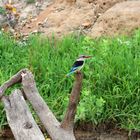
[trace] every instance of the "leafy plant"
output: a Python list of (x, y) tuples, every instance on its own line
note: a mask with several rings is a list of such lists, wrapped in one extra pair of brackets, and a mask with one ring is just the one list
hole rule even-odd
[(0, 6), (0, 14), (3, 15), (6, 13), (5, 9), (4, 8)]

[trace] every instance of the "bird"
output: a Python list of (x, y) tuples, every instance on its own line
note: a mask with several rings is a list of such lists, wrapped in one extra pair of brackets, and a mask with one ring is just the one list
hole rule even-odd
[(67, 77), (74, 73), (75, 72), (80, 71), (84, 65), (85, 64), (85, 60), (88, 58), (91, 58), (93, 56), (81, 55), (76, 59), (76, 60), (72, 66), (72, 67), (70, 71), (66, 76)]

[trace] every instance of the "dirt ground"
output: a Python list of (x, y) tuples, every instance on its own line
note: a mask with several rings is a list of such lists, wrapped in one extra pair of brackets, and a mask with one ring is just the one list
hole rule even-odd
[[(75, 127), (75, 132), (76, 140), (139, 140), (140, 138), (140, 133), (138, 132), (136, 132), (132, 131), (131, 133), (122, 129), (117, 128), (115, 125), (115, 124), (108, 123), (99, 125), (99, 126), (94, 127), (92, 124), (84, 123), (83, 124), (77, 125)], [(4, 131), (0, 133), (0, 140), (15, 140), (11, 131), (10, 128), (7, 127)], [(43, 127), (42, 132), (45, 133), (46, 133), (45, 129)]]
[(19, 14), (19, 19), (15, 27), (11, 30), (16, 37), (22, 38), (29, 35), (31, 33), (42, 33), (48, 36), (55, 34), (56, 37), (60, 37), (64, 35), (72, 33), (83, 34), (88, 35), (92, 37), (99, 37), (103, 35), (108, 35), (113, 36), (111, 35), (127, 34), (131, 33), (136, 29), (140, 27), (140, 1), (136, 0), (36, 0), (36, 3), (30, 4), (25, 4), (25, 0), (12, 0), (17, 2), (13, 5), (15, 5)]
[(103, 35), (106, 36), (106, 35), (113, 36), (122, 34), (129, 35), (133, 33), (134, 29), (140, 28), (140, 1), (138, 0), (134, 0), (132, 1), (127, 1), (119, 3), (112, 7), (108, 10), (102, 15), (99, 17), (97, 21), (92, 28), (91, 32), (89, 34), (90, 36), (95, 37), (99, 37)]
[(20, 32), (25, 35), (31, 33), (31, 32), (35, 32), (37, 31), (42, 32), (47, 35), (52, 35), (53, 32), (54, 34), (59, 36), (74, 32), (81, 32), (85, 34), (87, 34), (92, 28), (96, 21), (104, 12), (115, 4), (119, 2), (126, 1), (124, 0), (78, 0), (75, 2), (73, 1), (72, 3), (67, 0), (57, 0), (58, 1), (52, 3), (45, 9), (41, 12), (40, 13), (37, 17), (33, 19), (25, 25), (23, 26), (17, 26), (18, 28), (20, 27)]
[(16, 25), (12, 31), (17, 37), (20, 36), (20, 38), (27, 36), (31, 33), (42, 33), (48, 36), (52, 36), (53, 33), (57, 37), (61, 37), (64, 35), (72, 33), (83, 34), (93, 37), (99, 37), (103, 35), (108, 35), (113, 36), (111, 35), (127, 34), (131, 33), (136, 29), (140, 27), (140, 1), (136, 0), (36, 0), (36, 3), (30, 4), (25, 4), (24, 0), (18, 1), (20, 0), (15, 0), (15, 5), (20, 14), (19, 15), (19, 19)]

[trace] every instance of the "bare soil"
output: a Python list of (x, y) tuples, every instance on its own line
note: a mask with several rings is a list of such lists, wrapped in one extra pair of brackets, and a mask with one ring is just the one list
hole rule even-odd
[(33, 32), (39, 31), (44, 33), (47, 35), (52, 35), (53, 32), (54, 34), (59, 36), (78, 31), (82, 31), (81, 30), (86, 34), (91, 30), (96, 21), (104, 12), (115, 4), (119, 2), (126, 1), (124, 0), (79, 0), (71, 2), (64, 0), (57, 0), (51, 4), (44, 10), (34, 19), (31, 20), (30, 23), (29, 23), (24, 26), (20, 27), (20, 29), (21, 33), (25, 35), (30, 33)]
[[(36, 33), (38, 32), (43, 33), (48, 36), (52, 36), (54, 33), (56, 37), (60, 37), (67, 34), (73, 33), (83, 34), (88, 35), (92, 37), (99, 37), (103, 35), (107, 35), (111, 36), (123, 34), (130, 34), (136, 29), (140, 27), (140, 0), (35, 0), (41, 2), (39, 8), (36, 3), (31, 4), (27, 6), (24, 1), (20, 2), (22, 1), (16, 0), (19, 2), (15, 2), (15, 6), (17, 6), (17, 11), (19, 11), (20, 19), (17, 23), (14, 31), (10, 29), (17, 38), (19, 37), (21, 38), (27, 36), (31, 33)], [(7, 30), (7, 28), (4, 29)]]
[(113, 36), (123, 34), (128, 35), (132, 34), (135, 29), (140, 28), (140, 1), (138, 0), (132, 0), (134, 1), (129, 1), (118, 3), (114, 6), (112, 7), (108, 10), (102, 15), (99, 17), (97, 21), (92, 28), (91, 33), (89, 33), (90, 36), (95, 37), (99, 37), (103, 35), (106, 36), (106, 35), (111, 36)]
[[(115, 124), (110, 123), (102, 124), (98, 126), (95, 127), (93, 124), (87, 123), (82, 123), (84, 124), (76, 125), (75, 128), (75, 135), (77, 140), (139, 140), (140, 138), (140, 133), (138, 132), (132, 131), (131, 133), (125, 130), (117, 128), (115, 125)], [(6, 127), (0, 134), (0, 140), (15, 140), (11, 131), (9, 127)], [(43, 133), (46, 133), (45, 129), (43, 128), (41, 128)]]

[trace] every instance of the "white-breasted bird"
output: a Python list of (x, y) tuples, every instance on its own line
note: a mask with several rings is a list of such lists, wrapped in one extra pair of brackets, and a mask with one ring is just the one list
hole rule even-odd
[(71, 70), (70, 71), (66, 76), (69, 76), (75, 72), (80, 71), (84, 65), (85, 61), (85, 59), (90, 58), (93, 56), (80, 55), (76, 60), (72, 66)]

